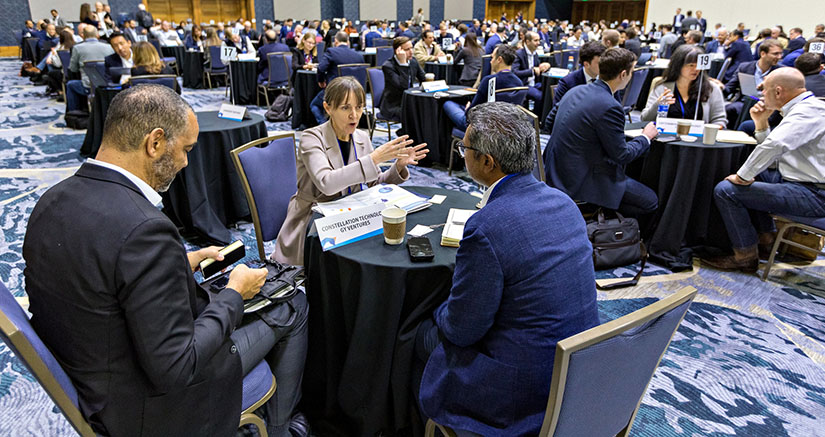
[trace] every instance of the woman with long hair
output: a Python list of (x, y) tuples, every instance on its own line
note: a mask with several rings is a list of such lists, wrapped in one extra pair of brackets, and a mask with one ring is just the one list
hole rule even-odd
[(99, 28), (99, 22), (97, 19), (96, 15), (92, 13), (91, 9), (91, 5), (88, 3), (82, 3), (80, 9), (80, 13), (79, 20), (84, 23), (90, 25), (94, 26), (95, 28)]
[(186, 37), (184, 43), (187, 50), (203, 51), (204, 44), (204, 40), (202, 34), (202, 30), (199, 24), (194, 24), (190, 33)]
[[(657, 117), (658, 105), (663, 104), (669, 104), (667, 118), (702, 120), (706, 123), (717, 124), (724, 128), (727, 124), (724, 99), (721, 88), (711, 81), (705, 71), (696, 69), (698, 56), (705, 53), (703, 49), (696, 46), (682, 45), (672, 54), (668, 68), (663, 72), (664, 81), (651, 92), (646, 105), (641, 115), (642, 120), (653, 121)], [(699, 77), (703, 76), (701, 82), (701, 97), (699, 92), (700, 88)]]
[(476, 81), (479, 73), (482, 67), (482, 57), (484, 54), (484, 49), (478, 42), (476, 34), (469, 31), (465, 36), (463, 46), (457, 55), (454, 62), (456, 64), (463, 60), (464, 64), (461, 76), (459, 80), (460, 84), (466, 86), (472, 86)]
[(310, 31), (303, 34), (299, 42), (296, 47), (292, 49), (293, 54), (292, 59), (292, 65), (293, 75), (300, 69), (311, 69), (316, 67), (318, 61), (316, 35), (315, 33)]
[(131, 76), (151, 75), (162, 74), (173, 74), (174, 72), (162, 62), (155, 47), (150, 42), (139, 42), (132, 48), (134, 57), (134, 65), (131, 71)]

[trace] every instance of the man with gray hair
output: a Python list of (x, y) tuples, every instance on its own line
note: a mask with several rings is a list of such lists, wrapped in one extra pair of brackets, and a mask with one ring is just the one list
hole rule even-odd
[(31, 215), (23, 247), (26, 283), (34, 329), (54, 354), (78, 391), (79, 409), (97, 435), (119, 435), (234, 435), (240, 419), (243, 377), (265, 359), (278, 381), (278, 392), (265, 404), (269, 435), (289, 437), (292, 413), (299, 397), (306, 347), (306, 301), (303, 293), (253, 319), (244, 319), (243, 301), (256, 295), (266, 280), (267, 270), (236, 265), (223, 289), (206, 290), (194, 281), (193, 274), (205, 258), (223, 259), (216, 246), (187, 253), (175, 225), (157, 208), (162, 199), (158, 192), (167, 190), (198, 140), (198, 120), (191, 107), (169, 88), (156, 85), (139, 85), (120, 92), (111, 103), (104, 126), (100, 151), (73, 175), (50, 189), (40, 198)]
[(101, 61), (114, 52), (111, 46), (98, 40), (98, 31), (94, 26), (84, 26), (82, 35), (84, 39), (83, 43), (76, 45), (72, 48), (69, 69), (73, 72), (81, 74), (81, 80), (69, 80), (66, 85), (66, 92), (67, 112), (82, 109), (84, 97), (89, 95), (92, 84), (83, 67), (87, 61)]
[(457, 255), (452, 287), (448, 298), (416, 331), (416, 376), (423, 373), (418, 396), (422, 413), (441, 424), (482, 435), (537, 435), (541, 427), (550, 386), (555, 348), (558, 341), (599, 324), (591, 246), (582, 215), (569, 197), (538, 180), (531, 174), (538, 146), (533, 120), (518, 106), (502, 102), (480, 104), (468, 112), (469, 126), (459, 147), (470, 175), (477, 182), (488, 187), (481, 201), (481, 209), (467, 219)]

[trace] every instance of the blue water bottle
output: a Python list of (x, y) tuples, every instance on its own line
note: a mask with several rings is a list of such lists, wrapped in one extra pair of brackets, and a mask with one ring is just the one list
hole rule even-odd
[(567, 69), (572, 71), (574, 67), (574, 60), (573, 56), (569, 56), (568, 60)]
[[(666, 118), (668, 114), (669, 106), (669, 104), (665, 103), (660, 103), (658, 104), (657, 113), (657, 121), (661, 118)], [(660, 133), (664, 132), (664, 129), (658, 126), (657, 125), (657, 129)]]

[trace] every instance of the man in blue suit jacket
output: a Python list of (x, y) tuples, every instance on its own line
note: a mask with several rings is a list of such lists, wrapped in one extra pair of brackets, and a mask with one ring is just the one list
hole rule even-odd
[(268, 79), (269, 73), (269, 68), (268, 53), (277, 53), (282, 52), (287, 53), (291, 53), (289, 47), (285, 44), (277, 42), (277, 33), (271, 29), (265, 33), (266, 38), (269, 43), (260, 47), (258, 50), (258, 56), (259, 60), (257, 66), (257, 71), (259, 72), (258, 79), (258, 83), (263, 83)]
[(726, 83), (731, 80), (736, 73), (738, 66), (742, 63), (752, 61), (752, 56), (749, 45), (744, 39), (744, 33), (737, 29), (732, 31), (726, 46), (725, 55), (726, 58), (731, 58), (731, 63), (725, 75), (724, 82)]
[(583, 45), (580, 51), (579, 57), (582, 67), (578, 70), (572, 72), (560, 80), (554, 94), (554, 99), (553, 104), (555, 105), (559, 103), (564, 95), (571, 89), (577, 86), (593, 82), (599, 77), (599, 60), (606, 48), (600, 41), (592, 41)]
[(803, 48), (806, 42), (806, 40), (802, 35), (803, 32), (801, 28), (795, 27), (789, 31), (789, 41), (786, 49), (790, 52)]
[(539, 35), (535, 32), (529, 31), (525, 33), (524, 47), (516, 51), (516, 57), (512, 69), (514, 74), (521, 79), (523, 85), (529, 87), (528, 92), (528, 97), (537, 102), (542, 100), (541, 74), (550, 69), (550, 63), (541, 63), (538, 55), (536, 51), (541, 42)]
[(362, 55), (349, 47), (349, 36), (345, 31), (340, 31), (335, 35), (334, 42), (334, 46), (325, 50), (319, 62), (317, 70), (317, 81), (322, 89), (311, 102), (310, 108), (318, 124), (323, 124), (326, 120), (326, 115), (323, 108), (324, 90), (326, 84), (338, 76), (338, 66), (343, 64), (364, 63), (364, 59)]
[(434, 311), (434, 319), (423, 322), (416, 332), (417, 371), (426, 362), (420, 386), (419, 400), (422, 413), (439, 423), (486, 436), (537, 435), (541, 427), (550, 388), (556, 342), (599, 324), (591, 246), (587, 238), (585, 223), (574, 203), (564, 194), (535, 179), (531, 174), (537, 144), (532, 122), (517, 106), (503, 102), (481, 104), (469, 112), (470, 125), (464, 137), (465, 162), (471, 178), (489, 187), (481, 201), (482, 207), (467, 220), (456, 258), (455, 270), (449, 298)]
[(626, 49), (612, 48), (604, 52), (599, 61), (600, 79), (593, 83), (575, 88), (567, 93), (559, 104), (554, 128), (544, 153), (544, 158), (548, 184), (561, 190), (574, 199), (621, 211), (624, 215), (637, 216), (654, 211), (658, 204), (656, 192), (625, 175), (624, 166), (647, 152), (651, 141), (657, 133), (654, 123), (649, 123), (643, 130), (643, 134), (630, 141), (625, 140), (624, 125), (625, 115), (621, 105), (613, 96), (615, 91), (625, 88), (630, 81), (636, 57)]
[[(496, 46), (507, 41), (506, 34), (506, 29), (502, 23), (494, 30), (497, 32), (488, 38), (485, 44), (485, 54), (492, 54)], [(492, 25), (495, 26), (495, 24)]]

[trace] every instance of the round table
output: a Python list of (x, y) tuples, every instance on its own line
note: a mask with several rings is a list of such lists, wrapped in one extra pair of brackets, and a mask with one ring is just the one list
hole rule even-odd
[[(414, 351), (415, 328), (448, 296), (451, 287), (457, 249), (440, 246), (441, 226), (428, 234), (435, 256), (432, 262), (412, 263), (405, 244), (394, 246), (385, 244), (382, 235), (377, 236), (324, 252), (311, 224), (305, 246), (306, 292), (311, 311), (308, 322), (309, 334), (308, 349), (303, 382), (302, 409), (319, 435), (392, 435), (419, 418), (410, 416), (410, 382)], [(443, 193), (448, 198), (440, 205), (434, 204), (428, 209), (408, 215), (407, 231), (417, 224), (432, 225), (444, 223), (450, 208), (474, 209), (479, 199), (464, 193), (437, 188), (404, 187), (425, 197)]]
[(304, 129), (316, 126), (317, 122), (310, 109), (310, 103), (321, 90), (317, 82), (317, 74), (316, 70), (298, 70), (295, 76), (293, 84), (293, 98), (292, 129)]
[[(731, 244), (724, 224), (713, 199), (713, 191), (716, 184), (737, 171), (748, 157), (751, 148), (744, 144), (720, 143), (705, 146), (700, 139), (692, 143), (681, 141), (662, 143), (653, 139), (649, 153), (645, 157), (628, 165), (626, 171), (628, 176), (638, 180), (656, 192), (659, 204), (657, 211), (641, 223), (642, 232), (652, 261), (676, 271), (692, 269), (692, 255), (694, 250), (704, 252), (730, 248)], [(628, 124), (627, 129), (641, 129), (647, 122)]]
[[(451, 133), (454, 126), (452, 122), (443, 111), (443, 103), (449, 99), (462, 105), (471, 100), (474, 95), (452, 95), (436, 98), (433, 93), (426, 93), (415, 87), (405, 91), (402, 100), (401, 120), (404, 130), (416, 144), (421, 143), (428, 143), (429, 154), (422, 162), (424, 166), (436, 162), (440, 162), (446, 165), (450, 155)], [(466, 87), (454, 85), (449, 87), (450, 91), (466, 89)]]
[(257, 105), (256, 93), (257, 91), (257, 60), (245, 60), (243, 61), (229, 61), (230, 75), (230, 101), (236, 105)]
[(205, 56), (203, 52), (198, 52), (186, 51), (183, 56), (183, 61), (182, 66), (183, 86), (186, 88), (200, 89), (204, 87), (203, 81), (203, 77)]
[(456, 65), (451, 62), (450, 63), (430, 62), (426, 62), (424, 67), (425, 73), (433, 73), (435, 76), (435, 80), (445, 80), (450, 85), (459, 85), (458, 81), (460, 74), (461, 66)]
[(80, 150), (80, 154), (85, 157), (95, 157), (101, 145), (103, 129), (110, 103), (114, 98), (123, 88), (117, 87), (97, 87), (95, 90), (95, 96), (92, 100), (92, 107), (83, 144)]
[(243, 188), (229, 153), (233, 149), (252, 141), (265, 137), (267, 132), (263, 117), (257, 114), (250, 114), (251, 119), (240, 122), (217, 118), (217, 111), (196, 112), (199, 125), (198, 143), (188, 154), (188, 166), (180, 171), (167, 192), (163, 194), (165, 211), (171, 219), (188, 230), (194, 231), (210, 241), (224, 245), (232, 242), (231, 235), (227, 227), (231, 223), (249, 216), (250, 212)]
[(550, 75), (548, 71), (541, 75), (542, 93), (542, 99), (538, 106), (541, 110), (539, 121), (543, 128), (545, 119), (552, 109), (554, 99), (552, 93), (547, 92), (547, 90), (551, 89), (553, 85), (556, 85), (561, 78)]
[(161, 47), (162, 57), (175, 57), (177, 67), (176, 70), (179, 76), (183, 70), (184, 54), (186, 50), (184, 46), (170, 46), (168, 47)]

